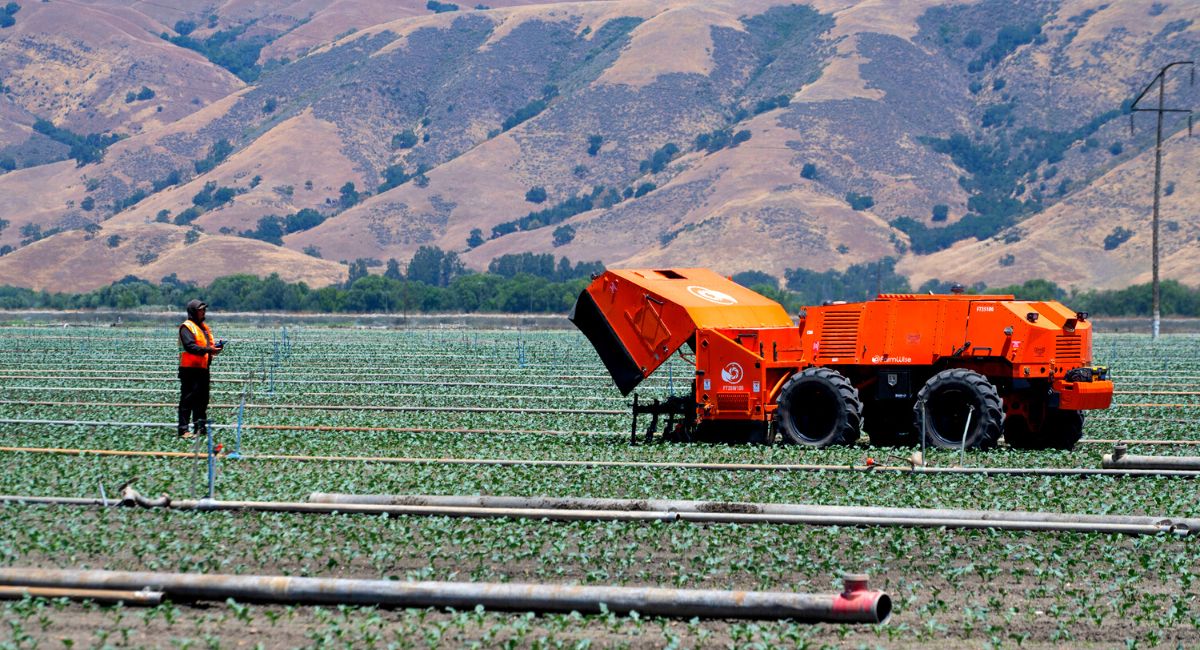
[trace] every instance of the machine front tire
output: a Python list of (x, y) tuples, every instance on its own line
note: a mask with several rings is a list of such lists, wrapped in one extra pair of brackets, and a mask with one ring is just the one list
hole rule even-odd
[(831, 368), (810, 367), (790, 377), (780, 390), (776, 418), (783, 442), (821, 448), (833, 445), (851, 445), (859, 438), (862, 419), (862, 405), (857, 391), (846, 377)]
[(948, 369), (938, 373), (928, 380), (919, 392), (913, 409), (914, 427), (919, 436), (923, 431), (927, 446), (948, 449), (958, 449), (963, 445), (964, 431), (970, 413), (970, 428), (966, 432), (965, 447), (973, 449), (989, 449), (996, 445), (1004, 429), (1004, 413), (997, 389), (982, 374), (966, 369)]
[(1063, 410), (1055, 408), (1047, 408), (1045, 418), (1041, 430), (1038, 435), (1040, 446), (1045, 449), (1072, 450), (1083, 435), (1085, 417), (1083, 411)]
[[(1082, 437), (1083, 433), (1085, 416), (1083, 411), (1065, 410), (1042, 405), (1037, 405), (1031, 414), (1016, 414), (1006, 417), (1004, 423), (1004, 436), (1007, 443), (1014, 448), (1026, 450), (1043, 450), (1048, 449), (1071, 450)], [(1038, 429), (1033, 432), (1030, 421), (1026, 418), (1032, 418)]]

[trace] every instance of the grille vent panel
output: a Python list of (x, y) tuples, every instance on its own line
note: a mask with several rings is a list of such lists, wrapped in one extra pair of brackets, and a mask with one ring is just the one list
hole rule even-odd
[(822, 359), (841, 358), (853, 358), (857, 356), (858, 342), (858, 332), (862, 311), (857, 309), (851, 310), (825, 311), (817, 357)]
[(1078, 336), (1060, 335), (1056, 338), (1055, 353), (1055, 360), (1060, 362), (1064, 360), (1080, 360), (1082, 357), (1082, 338)]

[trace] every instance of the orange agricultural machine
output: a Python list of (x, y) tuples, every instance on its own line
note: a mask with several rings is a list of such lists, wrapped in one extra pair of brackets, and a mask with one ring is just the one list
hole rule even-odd
[(1085, 313), (1075, 313), (1056, 301), (1018, 301), (1013, 296), (882, 294), (872, 301), (806, 307), (794, 323), (780, 304), (707, 269), (632, 269), (605, 271), (580, 294), (569, 318), (591, 342), (624, 396), (675, 354), (690, 349), (695, 372), (693, 393), (642, 404), (634, 395), (634, 437), (639, 413), (653, 416), (646, 436), (652, 436), (664, 416), (663, 436), (669, 439), (736, 439), (767, 442), (776, 440), (819, 447), (855, 443), (864, 427), (874, 445), (916, 442), (922, 434), (929, 445), (946, 448), (989, 448), (1003, 436), (1012, 447), (1070, 449), (1082, 435), (1085, 410), (1108, 408), (1114, 388), (1105, 368), (1091, 366), (1091, 326)]

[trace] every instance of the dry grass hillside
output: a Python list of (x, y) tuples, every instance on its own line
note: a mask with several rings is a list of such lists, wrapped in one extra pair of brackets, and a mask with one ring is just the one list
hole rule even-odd
[[(542, 252), (617, 265), (711, 266), (725, 273), (760, 269), (783, 279), (789, 269), (834, 270), (891, 256), (915, 286), (931, 278), (998, 285), (1039, 277), (1080, 288), (1124, 286), (1148, 278), (1148, 221), (1153, 153), (1153, 118), (1143, 113), (1131, 137), (1124, 105), (1166, 61), (1194, 56), (1200, 41), (1200, 6), (1183, 1), (1009, 0), (892, 2), (736, 0), (493, 1), (436, 14), (421, 0), (226, 0), (202, 6), (181, 0), (59, 0), (24, 3), (0, 38), (0, 221), (0, 283), (58, 290), (87, 290), (123, 277), (202, 279), (235, 272), (270, 273), (323, 285), (344, 280), (346, 260), (406, 260), (422, 245), (456, 251), (475, 269), (506, 253)], [(1200, 284), (1200, 196), (1196, 145), (1176, 118), (1165, 161), (1163, 276)], [(1166, 86), (1169, 103), (1200, 105), (1184, 71)], [(218, 263), (194, 270), (185, 263), (191, 250), (210, 253)]]

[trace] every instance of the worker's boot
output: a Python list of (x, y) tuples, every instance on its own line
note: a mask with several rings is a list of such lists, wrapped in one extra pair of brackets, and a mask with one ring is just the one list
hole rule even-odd
[(178, 413), (178, 417), (177, 434), (179, 437), (186, 438), (192, 437), (189, 431), (188, 423), (189, 421), (189, 412), (184, 409), (180, 409)]
[(207, 419), (197, 419), (194, 424), (194, 435), (202, 438), (207, 435)]

